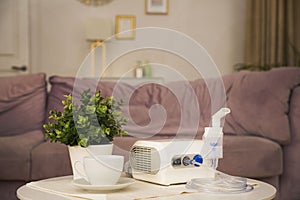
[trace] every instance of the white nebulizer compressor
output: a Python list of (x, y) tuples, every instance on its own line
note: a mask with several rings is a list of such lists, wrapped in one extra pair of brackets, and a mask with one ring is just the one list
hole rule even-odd
[(222, 108), (212, 116), (212, 127), (206, 127), (202, 140), (182, 140), (177, 139), (165, 140), (153, 140), (149, 141), (145, 140), (138, 140), (132, 147), (130, 153), (130, 163), (132, 170), (132, 176), (136, 179), (159, 184), (166, 185), (185, 183), (194, 178), (214, 178), (215, 174), (215, 171), (210, 169), (216, 169), (218, 165), (218, 159), (223, 158), (223, 134), (220, 120), (227, 115), (226, 114), (230, 113), (230, 109), (226, 108)]

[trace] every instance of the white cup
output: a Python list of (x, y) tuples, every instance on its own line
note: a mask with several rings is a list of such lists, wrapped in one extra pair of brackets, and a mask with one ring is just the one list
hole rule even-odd
[[(80, 176), (83, 178), (92, 185), (115, 185), (118, 181), (121, 175), (122, 169), (123, 171), (124, 158), (123, 156), (115, 155), (100, 155), (96, 156), (87, 156), (83, 158), (83, 163), (79, 162), (81, 161), (76, 161), (74, 165), (75, 169)], [(78, 164), (82, 165), (84, 170), (84, 174), (78, 168)]]

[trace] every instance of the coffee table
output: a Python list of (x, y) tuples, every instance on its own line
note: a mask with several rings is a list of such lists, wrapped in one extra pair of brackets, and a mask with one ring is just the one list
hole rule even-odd
[(137, 181), (131, 185), (123, 189), (114, 191), (87, 191), (76, 188), (72, 183), (72, 176), (63, 176), (29, 183), (21, 187), (17, 191), (17, 197), (22, 200), (41, 200), (39, 199), (47, 200), (61, 200), (90, 199), (100, 200), (104, 199), (111, 200), (117, 200), (122, 199), (126, 200), (143, 199), (149, 199), (154, 200), (158, 199), (171, 200), (191, 200), (195, 199), (199, 200), (203, 199), (208, 200), (260, 200), (269, 200), (274, 198), (276, 194), (276, 189), (269, 184), (259, 181), (251, 179), (248, 179), (248, 183), (255, 185), (253, 190), (249, 192), (238, 194), (220, 194), (202, 193), (189, 190), (186, 189), (184, 184), (169, 186), (163, 186), (140, 181)]

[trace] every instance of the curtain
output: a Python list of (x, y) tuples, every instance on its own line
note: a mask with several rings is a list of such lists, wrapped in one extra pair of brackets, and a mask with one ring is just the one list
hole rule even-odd
[(297, 0), (247, 0), (246, 23), (245, 48), (245, 60), (246, 64), (261, 66), (269, 65), (280, 66), (294, 66), (298, 64), (298, 60), (296, 51), (297, 47), (297, 28), (296, 28), (299, 9), (297, 10), (298, 5)]

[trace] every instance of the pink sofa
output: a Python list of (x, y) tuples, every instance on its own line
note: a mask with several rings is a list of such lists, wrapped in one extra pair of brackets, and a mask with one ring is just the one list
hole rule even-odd
[[(297, 155), (300, 150), (300, 87), (296, 87), (300, 80), (300, 68), (286, 67), (264, 72), (241, 72), (223, 77), (227, 98), (227, 106), (231, 109), (232, 113), (226, 117), (224, 128), (224, 157), (219, 164), (219, 170), (230, 174), (258, 179), (271, 183), (278, 189), (277, 199), (286, 200), (298, 200), (300, 195), (299, 174), (300, 162)], [(51, 177), (71, 174), (71, 169), (67, 147), (57, 143), (50, 143), (44, 140), (42, 125), (47, 119), (47, 113), (49, 109), (62, 109), (61, 101), (64, 94), (72, 93), (75, 77), (63, 77), (55, 76), (48, 78), (52, 89), (47, 93), (47, 80), (45, 74), (32, 74), (15, 77), (0, 78), (0, 191), (0, 199), (16, 199), (15, 192), (18, 187), (27, 182)], [(164, 106), (168, 117), (163, 129), (149, 139), (173, 138), (177, 133), (180, 121), (180, 105), (174, 103), (174, 96), (166, 87), (162, 87), (156, 84), (149, 84), (142, 87), (134, 94), (130, 103), (133, 118), (138, 124), (143, 125), (149, 123), (148, 109), (154, 104), (160, 104)], [(196, 137), (201, 138), (204, 127), (210, 124), (210, 98), (204, 80), (197, 80), (189, 82), (197, 96), (201, 110), (200, 114), (199, 127)], [(121, 138), (116, 138), (114, 142), (115, 146), (114, 153), (123, 155), (128, 159), (128, 151), (132, 144), (139, 138), (129, 136)], [(104, 95), (110, 95), (116, 84), (112, 82), (101, 82), (97, 87), (102, 90)], [(81, 88), (75, 91), (79, 93), (80, 89), (96, 84), (90, 79), (79, 79)], [(123, 84), (124, 92), (132, 86)], [(170, 84), (181, 84), (180, 82)], [(182, 133), (183, 138), (186, 133)], [(142, 134), (150, 134), (146, 132)]]

